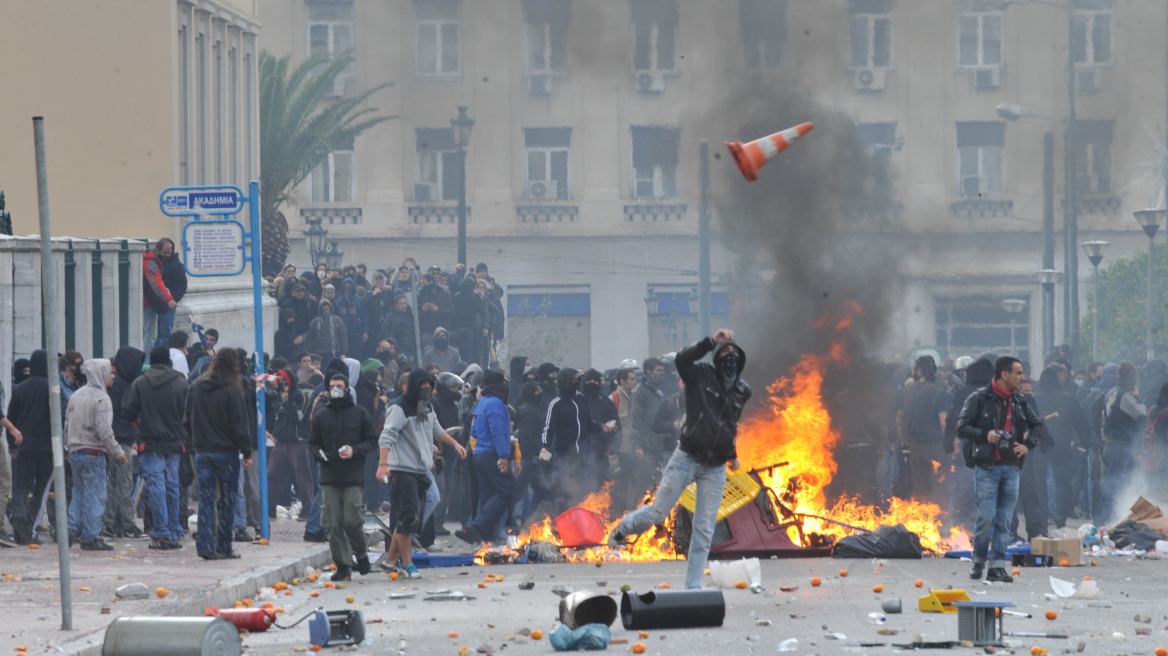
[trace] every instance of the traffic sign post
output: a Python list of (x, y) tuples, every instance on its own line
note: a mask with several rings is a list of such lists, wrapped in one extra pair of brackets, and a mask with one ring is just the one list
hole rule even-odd
[[(241, 274), (246, 262), (252, 265), (256, 370), (258, 375), (265, 372), (262, 304), (263, 298), (261, 269), (260, 190), (258, 181), (250, 181), (246, 196), (238, 187), (231, 185), (172, 187), (165, 189), (160, 196), (160, 210), (169, 217), (193, 217), (183, 228), (182, 237), (183, 264), (188, 275), (196, 277), (229, 276)], [(267, 511), (268, 503), (266, 435), (266, 396), (263, 390), (256, 390), (257, 421), (256, 465), (259, 469), (261, 520), (261, 536), (266, 539), (270, 538), (270, 526)], [(207, 219), (203, 217), (238, 214), (246, 203), (248, 207), (248, 226), (246, 230), (240, 221), (232, 219)]]

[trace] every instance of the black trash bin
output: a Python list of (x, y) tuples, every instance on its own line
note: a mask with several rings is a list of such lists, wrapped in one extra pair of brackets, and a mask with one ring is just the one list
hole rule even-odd
[(699, 590), (665, 591), (656, 590), (643, 593), (628, 591), (623, 592), (620, 611), (623, 627), (629, 630), (684, 628), (721, 626), (725, 616), (725, 603), (721, 589), (701, 589)]

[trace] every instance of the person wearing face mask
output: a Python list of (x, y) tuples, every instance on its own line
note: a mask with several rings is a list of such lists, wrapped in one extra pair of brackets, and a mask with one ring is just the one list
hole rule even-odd
[(617, 409), (610, 396), (604, 392), (603, 375), (596, 368), (585, 371), (581, 379), (581, 390), (589, 405), (592, 418), (601, 426), (610, 428), (610, 431), (591, 431), (589, 435), (592, 445), (596, 474), (594, 489), (599, 490), (610, 477), (609, 457), (612, 438), (616, 437), (620, 429), (620, 423)]
[(409, 374), (406, 392), (388, 408), (384, 426), (379, 439), (380, 458), (376, 475), (379, 480), (388, 477), (393, 503), (390, 520), (393, 533), (384, 563), (391, 571), (407, 578), (421, 578), (411, 559), (411, 536), (421, 528), (426, 494), (432, 483), (428, 475), (434, 463), (435, 449), (444, 446), (453, 449), (461, 459), (466, 457), (465, 448), (447, 434), (439, 422), (431, 404), (435, 381), (424, 369), (414, 368)]
[(579, 390), (581, 375), (579, 371), (565, 366), (557, 375), (558, 396), (548, 407), (541, 442), (540, 460), (552, 463), (552, 486), (555, 494), (553, 509), (557, 515), (567, 511), (595, 489), (596, 473), (594, 450), (591, 437), (593, 433), (613, 433), (616, 425), (602, 425), (593, 419), (589, 402)]
[(457, 348), (450, 345), (448, 332), (444, 327), (439, 327), (434, 331), (432, 344), (423, 349), (422, 362), (437, 364), (442, 372), (448, 372), (453, 371), (456, 364), (461, 361), (461, 354)]
[(331, 577), (332, 581), (349, 581), (354, 565), (363, 576), (371, 571), (363, 529), (363, 506), (364, 464), (366, 456), (376, 449), (376, 429), (372, 418), (365, 409), (355, 404), (349, 390), (348, 376), (334, 373), (329, 380), (327, 404), (312, 418), (309, 439), (309, 450), (320, 464), (321, 513), (323, 526), (328, 530), (328, 542), (336, 570)]
[(644, 381), (632, 392), (632, 408), (630, 413), (633, 432), (631, 442), (634, 465), (632, 500), (640, 499), (645, 491), (651, 488), (659, 476), (662, 468), (670, 453), (666, 448), (666, 437), (654, 431), (653, 424), (659, 407), (667, 397), (664, 363), (655, 358), (647, 358), (643, 363)]
[[(745, 352), (733, 340), (734, 332), (721, 328), (714, 335), (684, 349), (677, 354), (675, 364), (685, 390), (685, 418), (678, 445), (666, 466), (652, 503), (626, 514), (609, 536), (609, 545), (614, 548), (622, 547), (626, 539), (664, 522), (687, 485), (696, 481), (697, 487), (692, 533), (687, 560), (686, 589), (700, 588), (709, 553), (725, 483), (727, 463), (735, 470), (738, 466), (735, 443), (738, 422), (752, 391), (740, 377), (745, 364)], [(712, 364), (697, 362), (712, 352)]]
[(523, 526), (539, 503), (552, 497), (547, 481), (546, 464), (539, 461), (538, 454), (540, 450), (545, 414), (541, 400), (542, 388), (536, 380), (522, 383), (519, 396), (520, 400), (516, 408), (516, 433), (522, 458), (522, 470), (517, 479), (516, 492), (516, 506), (513, 515), (519, 528)]
[(349, 340), (347, 331), (344, 321), (333, 313), (333, 302), (326, 298), (319, 302), (319, 315), (310, 322), (305, 341), (305, 347), (307, 351), (320, 354), (324, 361), (330, 361), (334, 358), (347, 354), (349, 350)]

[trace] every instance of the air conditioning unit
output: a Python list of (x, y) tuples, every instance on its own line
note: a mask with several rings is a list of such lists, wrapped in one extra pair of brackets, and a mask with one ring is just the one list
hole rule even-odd
[(558, 186), (557, 181), (553, 180), (539, 180), (528, 182), (527, 194), (529, 199), (536, 200), (554, 200), (558, 198)]
[(1102, 71), (1099, 69), (1091, 69), (1087, 70), (1080, 70), (1077, 72), (1076, 85), (1078, 91), (1085, 93), (1094, 93), (1102, 90)]
[(1000, 80), (1001, 68), (983, 68), (977, 69), (974, 73), (974, 84), (977, 89), (996, 89), (1000, 87)]
[(853, 80), (855, 89), (861, 91), (881, 91), (885, 88), (887, 68), (883, 67), (866, 67), (855, 70)]
[(414, 183), (414, 202), (432, 202), (439, 199), (437, 185), (433, 183)]
[(543, 74), (534, 74), (529, 76), (529, 91), (531, 96), (550, 96), (552, 92), (552, 79), (549, 75)]
[(639, 92), (647, 94), (655, 94), (662, 93), (665, 89), (665, 81), (664, 74), (659, 71), (639, 71), (636, 75), (636, 84)]

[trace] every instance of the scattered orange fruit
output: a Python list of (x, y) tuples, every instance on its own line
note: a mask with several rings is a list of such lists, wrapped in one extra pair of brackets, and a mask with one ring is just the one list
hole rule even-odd
[(479, 588), (486, 588), (487, 586), (485, 582), (480, 582), (477, 584)]
[(299, 585), (300, 583), (300, 579), (298, 578), (293, 578), (291, 582), (294, 585)]
[(278, 591), (284, 590), (289, 587), (287, 583), (283, 581), (279, 581), (274, 584), (273, 588)]
[(355, 597), (352, 595), (347, 595), (346, 598), (346, 602), (348, 603), (352, 603), (355, 601)]
[(469, 656), (470, 652), (469, 648), (465, 646), (461, 646), (463, 647), (460, 647), (458, 652), (459, 656)]
[(268, 545), (270, 541), (266, 538), (261, 538), (257, 541), (259, 545)]
[(1046, 619), (1051, 620), (1057, 619), (1058, 615), (1057, 611), (1051, 610), (1047, 610), (1045, 614)]
[(838, 573), (840, 577), (847, 577), (848, 575), (848, 570), (844, 569), (840, 569)]
[(313, 582), (317, 581), (318, 578), (316, 574), (310, 574), (306, 577), (309, 581)]
[(40, 548), (38, 544), (30, 544), (28, 545), (29, 549), (31, 549), (36, 550)]
[(638, 637), (643, 639), (647, 638), (651, 635), (647, 632), (645, 631), (638, 631)]
[(233, 603), (233, 607), (238, 609), (243, 607), (243, 602), (241, 601), (236, 601)]
[(1042, 648), (1038, 646), (1033, 646), (1030, 651), (1031, 656), (1040, 656), (1042, 652)]
[(1059, 563), (1060, 567), (1068, 567), (1069, 565), (1069, 560), (1067, 559), (1061, 559)]
[(286, 610), (282, 607), (275, 607), (274, 612), (278, 614), (286, 612), (284, 611)]
[(267, 609), (274, 609), (275, 605), (271, 602), (265, 602), (262, 604), (262, 608)]
[(310, 593), (310, 597), (319, 597), (320, 594), (319, 591), (313, 591)]
[(325, 588), (335, 588), (336, 584), (330, 581), (331, 582), (326, 582), (324, 585)]
[(1090, 566), (1097, 566), (1097, 561), (1092, 560), (1090, 564), (1092, 565)]
[(645, 653), (647, 647), (642, 643), (638, 642), (633, 645), (632, 649), (632, 653), (636, 654), (640, 654)]
[(817, 587), (821, 585), (822, 581), (819, 577), (813, 577), (811, 580), (811, 584), (813, 587)]
[(735, 583), (735, 587), (738, 589), (743, 589), (747, 588), (747, 584), (746, 581), (739, 581)]
[(504, 580), (504, 576), (502, 575), (498, 575), (498, 573), (495, 577), (496, 582), (503, 582)]
[(448, 635), (449, 638), (457, 638), (459, 635), (457, 631), (451, 631)]
[(27, 651), (27, 646), (18, 646), (15, 648), (17, 652), (18, 651), (24, 652)]
[(1161, 647), (1157, 647), (1154, 652), (1156, 656), (1168, 656), (1168, 649)]
[(1089, 581), (1093, 579), (1089, 576), (1084, 576), (1083, 579), (1085, 581)]
[(399, 573), (395, 571), (396, 572), (390, 572), (389, 577), (392, 580), (398, 580), (399, 576)]
[(543, 636), (543, 632), (537, 629), (532, 631), (530, 637), (534, 640), (540, 640)]
[(336, 569), (336, 565), (334, 564), (330, 564), (326, 569), (329, 571), (335, 571)]
[(164, 587), (160, 587), (156, 589), (155, 594), (160, 598), (164, 598), (169, 594), (169, 590)]
[(1014, 568), (1012, 571), (1012, 575), (1017, 576), (1021, 575), (1021, 570), (1018, 568)]
[(252, 607), (254, 602), (251, 598), (246, 598), (242, 600), (242, 602), (245, 607)]
[(289, 590), (288, 590), (284, 592), (285, 596), (293, 596), (293, 591)]
[(883, 584), (878, 584), (873, 587), (873, 592), (875, 593), (879, 593), (883, 592), (884, 587)]
[(923, 586), (923, 581), (921, 580), (916, 580), (914, 584), (915, 587), (919, 588)]
[(310, 649), (314, 652), (318, 652), (322, 650), (321, 646), (317, 645), (313, 645)]
[(671, 587), (669, 583), (667, 582), (662, 582), (658, 587), (662, 589), (667, 589)]

